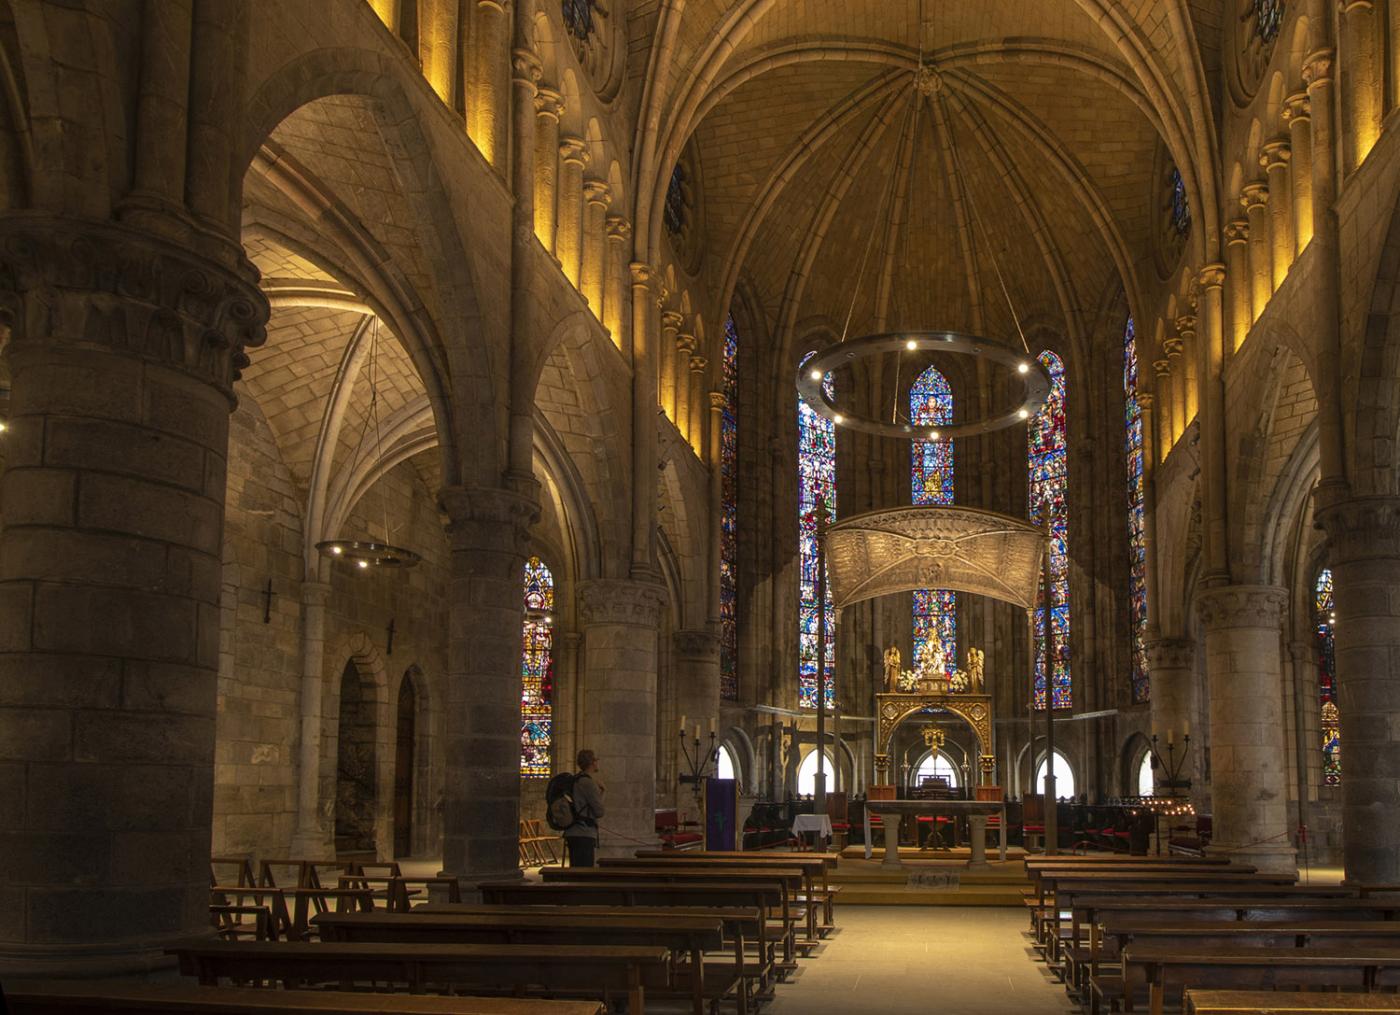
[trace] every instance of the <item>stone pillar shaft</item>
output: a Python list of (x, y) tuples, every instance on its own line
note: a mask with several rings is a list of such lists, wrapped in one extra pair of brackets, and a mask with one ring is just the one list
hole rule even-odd
[[(1177, 780), (1191, 780), (1193, 798), (1200, 790), (1196, 774), (1197, 761), (1204, 738), (1192, 727), (1197, 711), (1197, 685), (1194, 669), (1194, 643), (1185, 639), (1162, 638), (1148, 642), (1147, 649), (1149, 671), (1151, 678), (1151, 732), (1157, 739), (1157, 749), (1163, 759), (1171, 760), (1168, 744), (1169, 735), (1173, 740), (1177, 758), (1183, 758)], [(1170, 775), (1159, 767), (1154, 775), (1159, 787)], [(1192, 742), (1189, 746), (1183, 738), (1192, 734)], [(1158, 792), (1165, 795), (1167, 789), (1159, 788)]]
[(652, 268), (643, 262), (628, 262), (632, 285), (632, 318), (631, 341), (632, 365), (632, 541), (632, 576), (647, 580), (657, 575), (659, 569), (656, 546), (658, 434), (656, 415), (656, 360), (660, 328), (660, 297), (657, 291), (658, 281)]
[(1221, 586), (1200, 593), (1198, 603), (1206, 639), (1212, 762), (1213, 850), (1227, 851), (1241, 862), (1251, 863), (1263, 870), (1291, 870), (1295, 864), (1287, 799), (1287, 771), (1280, 652), (1280, 625), (1287, 598), (1285, 590), (1273, 586)]
[[(1313, 148), (1310, 105), (1307, 93), (1299, 93), (1287, 98), (1282, 114), (1288, 125), (1291, 155), (1291, 163), (1289, 177), (1294, 232), (1295, 254), (1301, 254), (1311, 240), (1314, 230), (1313, 189), (1312, 185), (1313, 165)], [(1394, 9), (1400, 12), (1400, 5), (1395, 5)]]
[(679, 329), (685, 321), (683, 317), (678, 311), (666, 310), (661, 313), (661, 344), (662, 354), (659, 358), (660, 368), (660, 405), (678, 429), (682, 429), (681, 423), (677, 410), (677, 372), (678, 356), (674, 351), (677, 345)]
[(334, 843), (333, 831), (323, 817), (321, 793), (321, 755), (324, 691), (324, 649), (326, 605), (331, 589), (329, 582), (306, 580), (301, 587), (302, 629), (302, 665), (297, 817), (291, 853), (298, 856), (316, 856), (333, 855)]
[(1160, 460), (1165, 461), (1174, 446), (1174, 436), (1172, 431), (1171, 410), (1172, 395), (1170, 369), (1168, 361), (1163, 359), (1152, 362), (1156, 379), (1155, 387), (1157, 411), (1157, 438)]
[(606, 231), (606, 214), (611, 198), (608, 184), (599, 180), (588, 180), (584, 185), (585, 214), (584, 219), (580, 276), (580, 291), (589, 305), (594, 315), (601, 323), (603, 319), (603, 298), (605, 281)]
[(11, 336), (5, 350), (11, 381), (5, 468), (0, 486), (0, 787), (8, 861), (0, 865), (0, 976), (116, 972), (150, 967), (172, 941), (208, 932), (208, 897), (228, 420), (244, 346), (261, 344), (269, 309), (250, 266), (216, 263), (166, 240), (101, 221), (38, 215), (0, 220), (0, 269)]
[(1183, 430), (1197, 417), (1199, 409), (1198, 378), (1198, 366), (1199, 352), (1197, 347), (1196, 318), (1191, 316), (1184, 316), (1177, 319), (1177, 325), (1182, 341), (1182, 376)]
[(557, 197), (557, 233), (554, 252), (566, 277), (576, 287), (580, 286), (581, 276), (583, 232), (583, 172), (589, 158), (584, 140), (577, 137), (565, 137), (559, 146), (559, 171)]
[(1217, 262), (1203, 266), (1197, 278), (1200, 287), (1198, 343), (1199, 347), (1200, 431), (1203, 513), (1206, 568), (1205, 575), (1213, 581), (1229, 573), (1226, 499), (1226, 427), (1223, 376), (1224, 363), (1230, 352), (1225, 330), (1224, 289), (1227, 275), (1224, 265)]
[(557, 196), (559, 169), (559, 123), (564, 107), (561, 94), (553, 89), (540, 88), (536, 97), (534, 216), (535, 233), (545, 249), (553, 253), (555, 248), (557, 223)]
[(1225, 228), (1225, 261), (1229, 314), (1228, 333), (1230, 337), (1228, 351), (1232, 353), (1243, 345), (1254, 319), (1251, 308), (1252, 290), (1248, 264), (1248, 249), (1249, 229), (1247, 220), (1237, 219), (1228, 223)]
[[(718, 721), (720, 704), (719, 646), (717, 638), (710, 631), (689, 630), (674, 632), (673, 680), (676, 690), (675, 713), (677, 717), (684, 717), (686, 725), (686, 744), (693, 751), (694, 731), (698, 725), (702, 752), (708, 746), (711, 723)], [(687, 773), (688, 767), (677, 743), (677, 729), (661, 731), (662, 742), (670, 741), (670, 749), (676, 752), (677, 771)], [(691, 803), (690, 787), (676, 787), (678, 803), (686, 805)]]
[(555, 630), (553, 646), (555, 670), (555, 685), (552, 716), (554, 770), (558, 771), (573, 767), (579, 746), (578, 742), (579, 698), (579, 651), (582, 638), (578, 632)]
[(1271, 195), (1268, 187), (1261, 183), (1252, 183), (1243, 188), (1241, 202), (1246, 211), (1249, 228), (1248, 258), (1251, 289), (1252, 322), (1258, 320), (1270, 300), (1273, 290), (1273, 266), (1267, 207)]
[(499, 0), (477, 0), (474, 21), (473, 79), (467, 99), (469, 111), (468, 133), (487, 161), (498, 169), (503, 170), (507, 152), (508, 89), (507, 82), (509, 59), (508, 35), (510, 26), (504, 4)]
[(1380, 129), (1382, 88), (1381, 62), (1378, 54), (1373, 0), (1339, 0), (1340, 51), (1344, 54), (1341, 70), (1342, 105), (1345, 128), (1341, 133), (1344, 172), (1349, 174), (1357, 169), (1379, 136)]
[(1183, 343), (1179, 336), (1172, 336), (1165, 339), (1163, 345), (1168, 364), (1170, 432), (1173, 446), (1185, 429), (1184, 395), (1184, 370), (1182, 362)]
[(1270, 198), (1269, 203), (1271, 226), (1270, 234), (1272, 257), (1272, 287), (1276, 291), (1282, 286), (1293, 259), (1296, 247), (1296, 238), (1293, 230), (1291, 204), (1292, 183), (1288, 167), (1292, 156), (1290, 144), (1284, 139), (1277, 139), (1263, 146), (1259, 163), (1265, 171)]
[(690, 380), (690, 364), (696, 345), (696, 340), (693, 335), (680, 334), (676, 335), (675, 358), (675, 422), (682, 435), (687, 441), (691, 441), (691, 425), (690, 402), (691, 389)]
[(619, 216), (609, 216), (606, 221), (608, 250), (604, 290), (603, 324), (612, 338), (615, 345), (631, 353), (626, 327), (629, 319), (628, 306), (629, 276), (628, 261), (630, 246), (631, 224)]
[(705, 456), (704, 439), (704, 429), (706, 409), (705, 386), (705, 371), (708, 363), (704, 356), (693, 356), (690, 360), (690, 378), (688, 402), (689, 421), (688, 428), (688, 439), (697, 456), (703, 460)]

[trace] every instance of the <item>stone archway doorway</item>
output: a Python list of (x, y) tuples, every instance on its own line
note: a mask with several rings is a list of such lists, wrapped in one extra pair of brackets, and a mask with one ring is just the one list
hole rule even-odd
[(377, 751), (376, 739), (375, 690), (371, 678), (363, 675), (353, 659), (348, 661), (342, 673), (338, 717), (335, 812), (335, 847), (338, 857), (350, 854), (376, 856)]
[(418, 695), (411, 674), (406, 674), (401, 682), (397, 707), (394, 776), (393, 817), (393, 857), (409, 856), (413, 850), (413, 820), (415, 784), (416, 728), (418, 705)]

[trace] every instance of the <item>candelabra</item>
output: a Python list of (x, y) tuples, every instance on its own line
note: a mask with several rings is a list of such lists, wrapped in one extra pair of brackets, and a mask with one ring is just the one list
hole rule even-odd
[(716, 725), (713, 719), (710, 724), (708, 749), (701, 751), (701, 729), (698, 723), (693, 727), (693, 734), (688, 743), (684, 717), (682, 716), (678, 733), (682, 757), (689, 772), (680, 772), (679, 781), (683, 784), (692, 784), (695, 797), (699, 799), (703, 782), (712, 775), (718, 760), (718, 746), (716, 742)]
[(1166, 778), (1155, 780), (1158, 786), (1167, 790), (1169, 796), (1178, 796), (1191, 789), (1192, 781), (1188, 778), (1180, 778), (1189, 753), (1191, 739), (1189, 731), (1183, 734), (1180, 760), (1176, 755), (1177, 746), (1175, 742), (1173, 731), (1168, 731), (1166, 744), (1168, 756), (1164, 759), (1158, 748), (1159, 737), (1155, 734), (1151, 737), (1150, 751), (1153, 759), (1153, 768), (1165, 770)]

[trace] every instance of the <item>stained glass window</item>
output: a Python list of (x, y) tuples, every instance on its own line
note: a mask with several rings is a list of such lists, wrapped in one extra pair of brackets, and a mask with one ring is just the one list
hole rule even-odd
[(1037, 524), (1048, 524), (1050, 535), (1050, 558), (1047, 590), (1046, 575), (1042, 574), (1036, 615), (1035, 708), (1045, 708), (1047, 664), (1044, 631), (1047, 591), (1054, 645), (1054, 657), (1049, 668), (1054, 708), (1069, 708), (1072, 704), (1069, 643), (1070, 615), (1068, 552), (1066, 383), (1062, 361), (1053, 351), (1039, 353), (1038, 359), (1051, 378), (1051, 389), (1044, 407), (1028, 423), (1029, 518)]
[(1149, 700), (1149, 678), (1146, 655), (1147, 599), (1146, 547), (1144, 512), (1145, 491), (1144, 480), (1144, 442), (1141, 409), (1138, 399), (1138, 367), (1133, 319), (1128, 318), (1124, 336), (1124, 384), (1125, 390), (1126, 454), (1128, 467), (1129, 580), (1130, 630), (1132, 647), (1130, 679), (1133, 702), (1140, 703)]
[(738, 353), (738, 335), (731, 315), (725, 323), (722, 363), (722, 391), (724, 399), (720, 423), (721, 513), (720, 580), (720, 631), (721, 697), (727, 700), (738, 700), (737, 662), (737, 536), (738, 432), (737, 421), (738, 399), (737, 361)]
[(1330, 569), (1324, 569), (1319, 573), (1314, 589), (1314, 619), (1318, 656), (1324, 784), (1339, 785), (1341, 780), (1340, 728), (1335, 679), (1334, 620), (1334, 608), (1333, 581)]
[[(918, 671), (933, 644), (937, 644), (943, 653), (945, 671), (951, 675), (957, 664), (957, 638), (956, 593), (946, 590), (918, 590), (913, 593), (913, 668)], [(954, 503), (954, 446), (951, 440), (924, 440), (911, 443), (911, 476), (912, 500), (915, 505), (950, 505)], [(953, 402), (951, 389), (944, 375), (934, 367), (928, 367), (912, 384), (910, 394), (910, 421), (917, 426), (932, 429), (952, 422)]]
[[(817, 525), (819, 500), (824, 501), (828, 522), (836, 518), (836, 437), (834, 424), (813, 410), (799, 394), (798, 402), (798, 495), (800, 572), (799, 581), (799, 704), (803, 707), (816, 707), (819, 634)], [(834, 701), (835, 612), (828, 583), (826, 587), (824, 691), (828, 705)]]
[(1185, 184), (1178, 168), (1173, 167), (1169, 176), (1168, 183), (1170, 190), (1170, 219), (1172, 228), (1178, 236), (1184, 237), (1190, 232), (1192, 217)]
[(1266, 44), (1273, 42), (1279, 33), (1283, 23), (1286, 5), (1285, 0), (1252, 0), (1252, 6), (1245, 16), (1253, 15), (1254, 33)]
[(593, 0), (562, 0), (562, 12), (565, 25), (571, 34), (580, 40), (587, 39), (594, 29), (593, 10)]
[(683, 164), (677, 163), (673, 170), (667, 191), (663, 217), (666, 228), (673, 235), (679, 235), (685, 226), (687, 212), (686, 189), (686, 174)]
[(521, 774), (526, 777), (545, 777), (551, 775), (552, 707), (553, 682), (552, 629), (554, 602), (554, 585), (551, 570), (537, 557), (530, 557), (524, 571), (524, 601), (521, 718)]

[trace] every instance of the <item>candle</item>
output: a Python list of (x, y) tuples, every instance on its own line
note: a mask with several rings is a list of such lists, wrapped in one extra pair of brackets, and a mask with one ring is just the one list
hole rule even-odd
[(1184, 736), (1189, 738), (1190, 732), (1190, 723), (1186, 722), (1184, 725)]
[(1168, 745), (1172, 745), (1174, 742), (1174, 730), (1169, 729), (1167, 735), (1167, 741)]
[(709, 726), (709, 731), (712, 736), (716, 734), (717, 730), (717, 719), (711, 718)]
[(679, 725), (681, 733), (684, 734), (686, 727), (686, 716), (682, 714), (679, 720)]
[(701, 729), (698, 722), (694, 727), (694, 741), (699, 742)]

